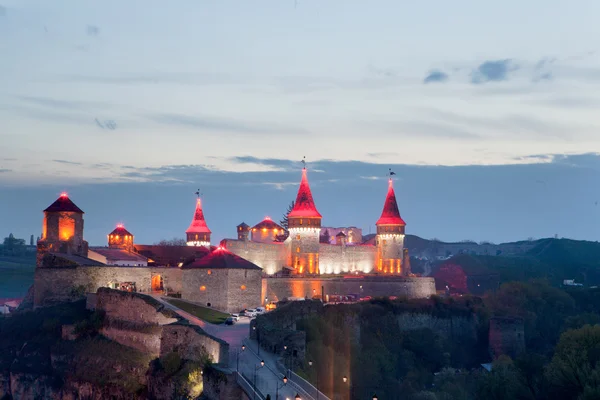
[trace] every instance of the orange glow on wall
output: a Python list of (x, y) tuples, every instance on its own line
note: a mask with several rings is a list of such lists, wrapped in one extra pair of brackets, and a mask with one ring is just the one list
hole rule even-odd
[(59, 239), (63, 241), (70, 240), (74, 236), (75, 230), (75, 219), (68, 217), (62, 216), (59, 220)]
[(200, 291), (205, 291), (206, 290), (206, 286), (202, 285), (204, 286), (200, 286)]
[(211, 269), (210, 271), (209, 269), (207, 272), (208, 275), (211, 275), (212, 273)]
[(153, 291), (157, 291), (162, 290), (162, 279), (160, 275), (154, 275), (151, 280), (151, 286)]
[(246, 290), (246, 285), (241, 285), (240, 288), (242, 290)]

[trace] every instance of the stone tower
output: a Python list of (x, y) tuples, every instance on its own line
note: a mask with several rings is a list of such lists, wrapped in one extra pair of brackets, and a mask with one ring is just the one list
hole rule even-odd
[(319, 274), (319, 241), (322, 217), (316, 208), (307, 178), (307, 173), (306, 168), (303, 168), (301, 182), (298, 190), (297, 197), (292, 210), (288, 215), (288, 226), (290, 246), (290, 264), (297, 274)]
[(249, 236), (250, 226), (243, 222), (241, 224), (237, 226), (237, 228), (238, 240), (245, 241), (247, 241)]
[(195, 212), (193, 219), (190, 225), (186, 231), (186, 241), (188, 246), (202, 246), (210, 248), (210, 238), (211, 232), (206, 223), (203, 212), (201, 200), (199, 197), (197, 201)]
[(83, 238), (84, 221), (83, 216), (84, 212), (70, 200), (66, 193), (62, 193), (57, 200), (44, 210), (44, 216), (42, 230), (42, 235), (37, 244), (37, 266), (43, 266), (42, 260), (45, 254), (50, 253), (56, 253), (76, 255), (84, 257), (88, 256), (88, 244)]
[(409, 271), (405, 269), (402, 262), (403, 256), (403, 248), (405, 233), (405, 223), (400, 215), (393, 186), (393, 182), (390, 177), (388, 187), (388, 191), (381, 216), (376, 223), (377, 229), (377, 236), (376, 240), (377, 250), (377, 256), (375, 272), (381, 274), (407, 275)]
[(121, 249), (129, 251), (133, 251), (134, 237), (130, 232), (126, 230), (122, 224), (118, 224), (116, 228), (108, 235), (108, 244), (109, 248), (114, 248)]

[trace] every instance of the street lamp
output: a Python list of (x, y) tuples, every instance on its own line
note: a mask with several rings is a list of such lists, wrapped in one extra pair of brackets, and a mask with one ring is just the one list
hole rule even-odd
[(265, 362), (264, 361), (262, 359), (259, 365), (255, 365), (254, 372), (254, 377), (253, 381), (254, 389), (254, 400), (256, 400), (256, 378), (257, 370), (262, 367), (264, 367)]
[(256, 333), (257, 343), (258, 344), (257, 349), (257, 355), (260, 356), (260, 337), (259, 332), (256, 328), (256, 324), (254, 327), (253, 325), (253, 329)]
[(378, 398), (376, 394), (374, 394), (372, 400), (378, 400)]
[(285, 375), (282, 380), (283, 382), (281, 386), (280, 386), (278, 382), (276, 392), (276, 396), (275, 400), (279, 400), (278, 393), (279, 389), (286, 385), (288, 380), (288, 379)]
[(243, 345), (241, 346), (241, 350), (242, 351), (238, 350), (236, 360), (236, 369), (239, 373), (239, 356), (241, 352), (245, 351), (245, 345)]
[(298, 393), (295, 397), (295, 400), (301, 400), (301, 398), (299, 394)]
[[(316, 373), (316, 400), (318, 400), (319, 396), (318, 381), (318, 369), (315, 369)], [(311, 366), (312, 368), (313, 362), (312, 360), (311, 360), (309, 360), (309, 366)]]

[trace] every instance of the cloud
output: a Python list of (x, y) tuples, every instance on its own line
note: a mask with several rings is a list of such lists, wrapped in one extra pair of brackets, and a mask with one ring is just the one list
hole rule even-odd
[(12, 170), (10, 169), (0, 168), (0, 173), (5, 173), (12, 172)]
[(390, 68), (382, 68), (371, 65), (369, 65), (368, 68), (368, 73), (371, 75), (378, 77), (385, 78), (389, 78), (396, 77), (397, 75), (396, 71)]
[(244, 122), (226, 118), (204, 117), (196, 117), (179, 114), (158, 114), (149, 118), (158, 123), (168, 125), (175, 125), (206, 130), (247, 134), (283, 134), (287, 133), (292, 134), (305, 134), (308, 132), (302, 129), (250, 122)]
[(96, 117), (95, 122), (96, 124), (99, 128), (109, 130), (116, 130), (117, 126), (116, 122), (113, 120), (107, 120), (100, 122)]
[(227, 159), (236, 163), (245, 164), (256, 164), (268, 166), (273, 167), (280, 169), (286, 169), (300, 164), (300, 162), (294, 162), (290, 160), (282, 159), (263, 159), (251, 156), (235, 156)]
[(276, 189), (277, 190), (284, 190), (288, 186), (297, 186), (299, 182), (261, 182), (262, 185), (270, 186)]
[(378, 121), (358, 122), (359, 125), (366, 128), (374, 128), (386, 131), (391, 134), (398, 137), (404, 137), (413, 139), (418, 138), (441, 138), (464, 139), (469, 139), (484, 138), (481, 135), (471, 132), (469, 127), (458, 127), (446, 124), (414, 120), (407, 121)]
[(386, 157), (399, 156), (399, 153), (395, 152), (375, 152), (373, 153), (367, 153), (367, 156), (372, 157), (376, 157), (374, 158), (381, 157)]
[(63, 164), (76, 165), (80, 165), (78, 166), (84, 165), (80, 162), (77, 162), (65, 160), (55, 159), (51, 161), (53, 162)]
[(423, 82), (424, 84), (438, 82), (445, 82), (449, 79), (449, 75), (447, 73), (437, 70), (432, 70), (434, 71), (430, 71), (428, 75), (424, 78)]
[(82, 102), (70, 101), (52, 98), (47, 97), (29, 96), (15, 96), (20, 100), (28, 103), (51, 108), (64, 109), (78, 109), (82, 108)]
[(476, 84), (480, 84), (488, 82), (498, 82), (507, 80), (510, 72), (518, 68), (511, 59), (505, 59), (503, 60), (485, 61), (477, 67), (477, 69), (473, 70), (471, 74), (471, 83)]
[(536, 63), (534, 67), (533, 75), (532, 80), (534, 82), (538, 82), (553, 79), (553, 74), (551, 70), (550, 71), (551, 66), (556, 62), (556, 58), (543, 58)]

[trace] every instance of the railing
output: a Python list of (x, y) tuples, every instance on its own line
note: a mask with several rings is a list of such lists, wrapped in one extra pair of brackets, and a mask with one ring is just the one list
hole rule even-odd
[(316, 387), (292, 371), (288, 369), (288, 375), (286, 375), (290, 381), (300, 388), (312, 398), (316, 400), (316, 395), (318, 391), (318, 400), (331, 400), (321, 392), (316, 389)]
[(247, 394), (250, 399), (255, 399), (264, 400), (265, 398), (259, 390), (255, 390), (252, 384), (241, 374), (237, 371), (233, 372), (236, 376), (236, 381), (241, 388)]

